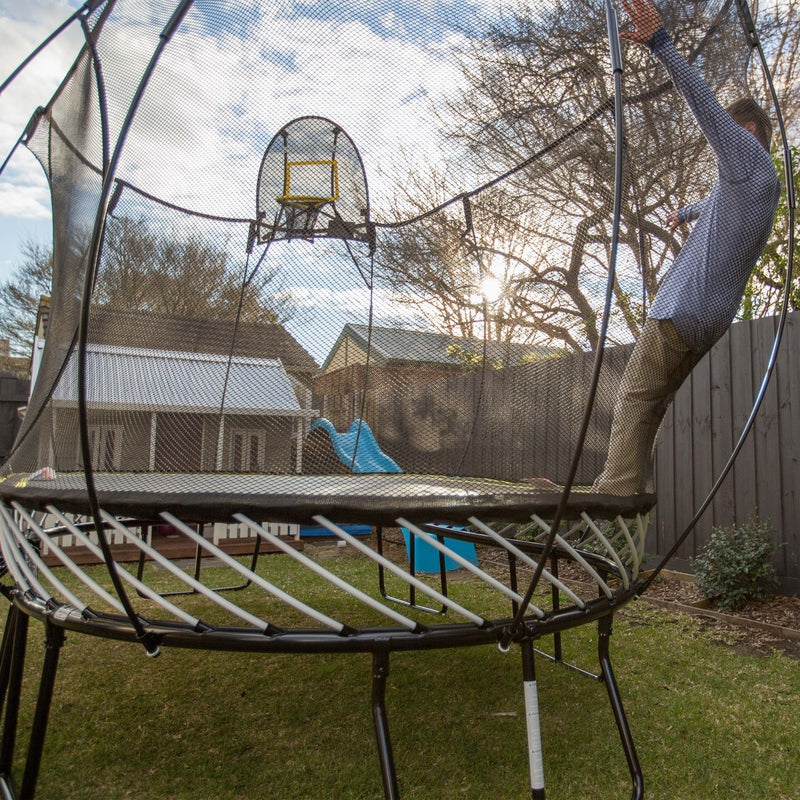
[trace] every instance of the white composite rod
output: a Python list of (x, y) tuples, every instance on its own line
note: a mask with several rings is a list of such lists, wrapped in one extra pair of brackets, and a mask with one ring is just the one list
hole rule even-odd
[(2, 512), (2, 520), (0, 520), (0, 547), (2, 550), (5, 563), (14, 580), (15, 584), (27, 591), (32, 591), (33, 587), (25, 574), (21, 570), (20, 564), (17, 560), (19, 553), (18, 548), (15, 543), (15, 537), (11, 530), (16, 527), (13, 521), (7, 513), (5, 505), (0, 502), (0, 512)]
[[(398, 522), (416, 536), (426, 542), (437, 550), (457, 563), (494, 589), (519, 604), (523, 601), (523, 597), (466, 559), (443, 544), (435, 537), (425, 532), (404, 518), (398, 518)], [(528, 608), (536, 615), (540, 617), (544, 616), (543, 611), (529, 602)]]
[(320, 515), (314, 515), (313, 520), (323, 526), (339, 537), (346, 541), (372, 560), (433, 599), (468, 619), (481, 628), (488, 624), (485, 619), (477, 615), (433, 589), (404, 570), (389, 560), (377, 553), (341, 528)]
[[(27, 586), (45, 600), (56, 600), (40, 582), (27, 559), (20, 556), (19, 548), (22, 547), (29, 559), (37, 561), (37, 554), (14, 521), (6, 506), (1, 506), (0, 510), (5, 518), (7, 527), (3, 526), (6, 538), (6, 543), (13, 556), (13, 561), (24, 577), (22, 584)], [(72, 604), (77, 608), (85, 608), (85, 604), (76, 598), (77, 602)]]
[[(22, 548), (30, 563), (23, 558), (17, 562), (20, 567), (30, 579), (32, 585), (44, 600), (58, 602), (56, 598), (49, 592), (45, 588), (35, 576), (29, 564), (33, 562), (51, 585), (66, 599), (73, 608), (83, 611), (87, 609), (87, 604), (80, 599), (61, 582), (44, 563), (36, 551), (18, 526), (12, 525), (16, 530), (18, 535), (15, 537), (19, 546)], [(11, 521), (7, 509), (3, 508), (2, 512), (7, 521)], [(7, 534), (11, 534), (11, 528), (7, 528)]]
[(619, 571), (625, 590), (629, 588), (630, 582), (627, 570), (623, 564), (619, 556), (608, 540), (593, 520), (584, 511), (581, 516), (600, 541), (607, 552), (615, 563)]
[(67, 569), (102, 599), (109, 604), (119, 612), (124, 614), (125, 610), (120, 601), (101, 586), (74, 562), (56, 542), (53, 538), (49, 537), (42, 528), (26, 510), (18, 503), (14, 501), (13, 506), (23, 517), (37, 534), (42, 543), (46, 540), (49, 547)]
[(148, 545), (137, 535), (107, 513), (102, 511), (103, 518), (145, 554), (169, 572), (183, 581), (197, 592), (254, 627), (265, 631), (270, 626), (267, 622), (256, 617), (220, 595), (214, 592), (178, 567), (155, 549)]
[[(140, 593), (176, 617), (196, 628), (200, 623), (199, 619), (189, 614), (163, 597), (120, 566), (117, 562), (113, 562), (110, 566), (118, 575), (132, 586)], [(106, 563), (101, 548), (90, 540), (88, 536), (76, 526), (54, 506), (47, 506), (48, 511), (58, 519), (101, 563)]]
[[(569, 553), (576, 562), (582, 566), (595, 581), (607, 597), (611, 598), (613, 594), (607, 584), (592, 566), (583, 557), (580, 553), (565, 540), (560, 535), (556, 535), (555, 541)], [(544, 530), (549, 533), (550, 527), (537, 515), (532, 515), (532, 519)]]
[[(506, 538), (475, 517), (473, 517), (468, 520), (482, 531), (490, 536), (509, 552), (535, 570), (538, 566), (537, 562), (531, 557)], [(545, 569), (540, 574), (549, 582), (568, 597), (581, 608), (585, 607), (585, 602), (567, 586)]]
[(419, 630), (419, 624), (415, 621), (384, 605), (324, 568), (267, 530), (262, 526), (243, 514), (237, 513), (233, 517), (256, 531), (258, 535), (316, 574), (324, 578), (337, 587), (342, 589), (368, 606), (394, 620), (410, 630)]

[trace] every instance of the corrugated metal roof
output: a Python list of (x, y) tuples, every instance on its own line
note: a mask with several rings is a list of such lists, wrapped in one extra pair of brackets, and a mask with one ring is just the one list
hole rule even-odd
[[(347, 323), (324, 365), (322, 371), (327, 368), (329, 361), (342, 339), (348, 335), (366, 350), (368, 341), (370, 342), (375, 363), (384, 365), (390, 362), (412, 362), (457, 365), (458, 360), (447, 354), (447, 348), (456, 345), (481, 355), (483, 351), (483, 340), (464, 338), (440, 333), (374, 326), (370, 337), (368, 325)], [(505, 363), (517, 366), (528, 355), (544, 356), (554, 353), (555, 349), (542, 346), (490, 341), (486, 343), (489, 359), (500, 359)]]
[(245, 357), (267, 357), (281, 360), (290, 373), (301, 372), (310, 374), (317, 371), (318, 365), (311, 356), (282, 325), (275, 323), (236, 322), (232, 319), (195, 318), (175, 315), (100, 307), (93, 307), (90, 321), (89, 338), (90, 343), (116, 347), (123, 345), (146, 349), (165, 349), (173, 351), (213, 354), (226, 351), (233, 345), (235, 355)]
[[(117, 347), (90, 344), (87, 348), (87, 402), (95, 407), (112, 408), (139, 408), (145, 410), (179, 410), (193, 412), (219, 410), (226, 378), (225, 409), (227, 413), (278, 413), (298, 415), (303, 413), (293, 390), (289, 377), (279, 360), (236, 357), (230, 360), (230, 373), (226, 356), (172, 351)], [(54, 403), (62, 405), (76, 403), (78, 395), (78, 356), (73, 352), (53, 396)]]

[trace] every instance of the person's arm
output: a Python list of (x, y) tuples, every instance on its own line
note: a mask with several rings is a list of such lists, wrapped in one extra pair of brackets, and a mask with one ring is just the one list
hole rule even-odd
[(694, 203), (689, 204), (678, 210), (677, 213), (678, 221), (684, 223), (696, 220), (702, 212), (707, 202), (707, 198), (704, 198)]
[(675, 210), (669, 212), (666, 219), (666, 227), (671, 233), (681, 224), (697, 220), (706, 204), (707, 198), (701, 200), (696, 202)]
[(654, 56), (665, 66), (673, 83), (686, 101), (703, 133), (716, 155), (721, 175), (734, 182), (746, 178), (752, 168), (752, 159), (761, 146), (757, 139), (738, 125), (721, 105), (701, 76), (678, 52), (661, 22), (660, 16), (650, 0), (621, 0), (634, 25), (634, 31), (620, 34), (621, 38), (649, 47)]

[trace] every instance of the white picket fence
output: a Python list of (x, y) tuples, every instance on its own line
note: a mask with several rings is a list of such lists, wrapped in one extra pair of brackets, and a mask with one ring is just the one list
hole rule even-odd
[[(216, 545), (223, 545), (227, 541), (253, 538), (252, 529), (241, 523), (215, 523), (203, 525), (203, 535)], [(264, 522), (263, 527), (270, 533), (283, 538), (300, 540), (300, 526), (296, 524)], [(59, 535), (58, 544), (64, 550), (74, 547), (80, 546), (77, 537), (72, 534)], [(123, 534), (114, 530), (110, 530), (106, 534), (110, 545), (125, 544), (125, 538)], [(37, 515), (37, 521), (45, 530), (58, 524), (56, 518), (45, 514), (40, 520)], [(158, 538), (160, 534), (151, 527), (147, 530), (147, 543), (152, 544), (153, 540)], [(41, 544), (41, 553), (44, 557), (52, 550), (45, 539)], [(88, 538), (95, 544), (99, 544), (99, 539), (96, 531), (92, 530), (87, 533)], [(79, 523), (83, 518), (78, 517), (72, 520)], [(165, 523), (163, 529), (168, 528)]]

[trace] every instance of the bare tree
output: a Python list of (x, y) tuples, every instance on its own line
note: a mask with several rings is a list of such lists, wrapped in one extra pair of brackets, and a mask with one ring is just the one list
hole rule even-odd
[(209, 245), (196, 236), (173, 234), (164, 237), (143, 223), (123, 218), (109, 221), (104, 242), (103, 253), (93, 294), (93, 302), (106, 306), (191, 317), (232, 318), (238, 314), (242, 322), (282, 323), (291, 317), (292, 299), (278, 287), (276, 272), (248, 265), (243, 257), (240, 263), (233, 263), (226, 249)]
[[(610, 259), (614, 148), (613, 94), (603, 7), (585, 0), (566, 0), (545, 10), (519, 3), (462, 54), (461, 65), (466, 85), (441, 115), (446, 126), (445, 143), (462, 172), (479, 176), (507, 174), (507, 179), (470, 198), (471, 227), (459, 205), (453, 205), (417, 225), (398, 229), (388, 249), (378, 255), (382, 267), (438, 327), (474, 327), (479, 311), (471, 298), (487, 264), (511, 267), (495, 277), (504, 284), (504, 302), (491, 309), (486, 330), (493, 339), (562, 344), (570, 349), (596, 348), (599, 336), (599, 312)], [(624, 76), (626, 147), (618, 274), (613, 289), (611, 341), (635, 338), (666, 271), (687, 231), (668, 232), (663, 224), (667, 212), (705, 195), (716, 177), (714, 160), (686, 104), (678, 96), (661, 67), (644, 49), (628, 48)], [(695, 4), (665, 8), (664, 21), (681, 51), (697, 66), (723, 103), (736, 99), (754, 80), (743, 31), (733, 2), (716, 7)], [(442, 176), (433, 171), (406, 186), (396, 203), (395, 217), (412, 217), (442, 202), (446, 192)], [(767, 44), (774, 60), (789, 52), (797, 19), (765, 18)], [(798, 89), (791, 87), (794, 55), (783, 71), (786, 98)]]
[[(238, 313), (241, 322), (262, 323), (285, 323), (293, 313), (292, 298), (279, 288), (274, 271), (255, 269), (251, 264), (246, 275), (244, 262), (234, 265), (225, 250), (213, 247), (194, 237), (159, 237), (143, 223), (123, 218), (112, 221), (107, 227), (103, 251), (91, 300), (98, 305), (125, 310), (195, 317), (233, 319)], [(42, 295), (50, 296), (53, 277), (53, 252), (47, 245), (26, 240), (21, 247), (22, 259), (10, 278), (0, 285), (0, 339), (9, 339), (12, 356), (29, 357), (32, 348), (38, 307)]]
[(50, 297), (53, 272), (52, 250), (47, 246), (32, 240), (24, 240), (20, 248), (22, 259), (13, 270), (11, 278), (0, 284), (0, 338), (9, 339), (11, 356), (29, 357), (32, 349), (38, 307), (42, 295)]

